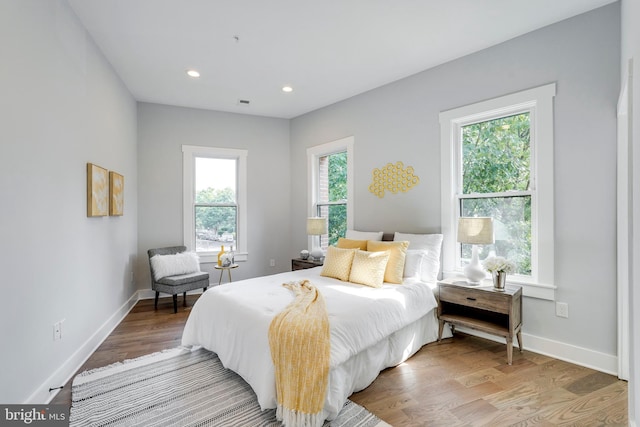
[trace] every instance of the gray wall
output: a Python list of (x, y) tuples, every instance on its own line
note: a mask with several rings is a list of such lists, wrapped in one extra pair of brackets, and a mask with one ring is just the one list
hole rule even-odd
[[(556, 280), (558, 299), (570, 304), (570, 319), (555, 318), (553, 303), (531, 299), (525, 300), (525, 332), (610, 354), (616, 352), (615, 263), (615, 109), (619, 88), (620, 38), (619, 4), (612, 5), (521, 37), (289, 121), (148, 104), (137, 105), (63, 0), (25, 0), (0, 2), (0, 49), (3, 65), (0, 69), (0, 134), (1, 254), (5, 300), (0, 319), (6, 327), (0, 332), (2, 365), (11, 369), (0, 369), (0, 403), (24, 402), (31, 397), (44, 402), (41, 390), (64, 383), (62, 367), (72, 361), (123, 308), (138, 289), (149, 289), (146, 249), (182, 241), (182, 144), (248, 149), (249, 260), (234, 272), (234, 279), (288, 271), (290, 259), (306, 246), (306, 147), (355, 135), (355, 228), (412, 232), (432, 232), (440, 230), (440, 166), (438, 115), (440, 111), (555, 81), (559, 85), (556, 100)], [(123, 217), (86, 218), (85, 165), (89, 161), (125, 176), (125, 213)], [(414, 167), (421, 183), (408, 192), (379, 199), (367, 191), (372, 169), (399, 160)], [(640, 58), (637, 30), (625, 12), (623, 16), (623, 57)], [(62, 341), (53, 341), (52, 323), (64, 319)], [(623, 7), (636, 17), (638, 6), (623, 0)], [(276, 259), (276, 267), (267, 266), (270, 258)], [(135, 286), (131, 282), (131, 271), (135, 270)], [(637, 366), (631, 376), (639, 380)], [(637, 292), (634, 307), (640, 309)], [(640, 99), (636, 83), (634, 97)]]
[[(43, 402), (47, 398), (48, 388), (63, 385), (68, 374), (60, 370), (67, 360), (77, 357), (87, 342), (135, 293), (130, 277), (132, 259), (137, 252), (136, 111), (135, 102), (64, 1), (0, 1), (0, 50), (2, 54), (0, 70), (0, 143), (2, 147), (0, 158), (0, 251), (3, 297), (0, 313), (2, 349), (0, 353), (0, 403), (21, 403), (30, 398)], [(125, 177), (125, 211), (122, 217), (87, 218), (86, 213), (86, 165), (87, 161), (118, 172)], [(63, 318), (63, 340), (53, 341), (53, 324)]]
[[(630, 282), (630, 328), (631, 342), (630, 351), (629, 412), (630, 425), (634, 426), (638, 424), (640, 405), (640, 328), (639, 324), (640, 312), (640, 231), (640, 181), (638, 177), (640, 173), (640, 36), (640, 5), (637, 1), (623, 0), (621, 4), (622, 45), (621, 60), (621, 70), (626, 70), (629, 59), (634, 59), (634, 68), (631, 99), (634, 105), (630, 120), (633, 128), (632, 135), (632, 188), (633, 226), (633, 235)], [(624, 73), (620, 77), (625, 78)]]
[[(619, 90), (620, 20), (619, 5), (617, 3), (525, 35), (333, 105), (291, 120), (291, 176), (305, 176), (306, 148), (350, 135), (355, 137), (355, 229), (430, 233), (440, 229), (440, 156), (438, 114), (442, 111), (557, 81), (557, 95), (555, 99), (555, 280), (557, 300), (569, 303), (570, 319), (557, 318), (553, 302), (526, 298), (524, 309), (524, 332), (611, 355), (616, 355), (615, 211), (616, 177), (616, 104)], [(413, 167), (421, 183), (408, 192), (379, 198), (368, 192), (372, 169), (398, 160)], [(306, 246), (304, 219), (307, 207), (305, 181), (293, 181), (292, 186), (292, 250)]]
[[(149, 267), (146, 251), (150, 248), (179, 244), (183, 244), (182, 203), (182, 145), (188, 145), (242, 149), (248, 150), (247, 166), (248, 204), (248, 261), (232, 272), (234, 280), (290, 270), (290, 259), (287, 255), (290, 230), (289, 215), (291, 174), (289, 170), (289, 125), (287, 120), (151, 104), (139, 103), (138, 108), (138, 144), (139, 202), (137, 285), (139, 289), (149, 289)], [(212, 273), (211, 281), (217, 283), (219, 274), (213, 271), (213, 264), (203, 264), (203, 269)], [(269, 259), (276, 259), (276, 267), (269, 267)]]

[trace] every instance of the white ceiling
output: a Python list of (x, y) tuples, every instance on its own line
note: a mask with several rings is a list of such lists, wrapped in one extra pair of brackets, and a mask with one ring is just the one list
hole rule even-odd
[[(544, 26), (610, 3), (615, 0), (269, 0), (68, 0), (73, 9), (135, 98), (139, 101), (283, 118), (294, 117), (504, 41)], [(192, 79), (184, 73), (191, 67), (202, 73), (200, 79)], [(295, 90), (285, 94), (280, 88), (290, 84)], [(239, 99), (251, 101), (248, 106), (237, 103)]]

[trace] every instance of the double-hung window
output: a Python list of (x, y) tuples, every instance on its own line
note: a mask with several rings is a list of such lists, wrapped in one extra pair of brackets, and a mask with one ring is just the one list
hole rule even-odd
[(184, 145), (183, 150), (183, 165), (184, 243), (187, 248), (198, 253), (203, 262), (214, 262), (223, 245), (227, 251), (232, 247), (236, 253), (235, 259), (239, 261), (246, 260), (246, 163), (247, 151), (243, 150), (188, 146)]
[(348, 137), (343, 139), (309, 148), (307, 152), (308, 156), (309, 186), (309, 216), (327, 218), (328, 224), (328, 232), (320, 238), (321, 248), (325, 249), (330, 245), (336, 244), (339, 238), (345, 236), (347, 228), (352, 228), (352, 219), (353, 215), (351, 199), (353, 192), (352, 187), (353, 137)]
[(553, 270), (553, 101), (555, 83), (537, 88), (440, 113), (442, 160), (442, 225), (444, 237), (443, 250), (443, 269), (445, 276), (459, 272), (470, 258), (471, 246), (456, 242), (457, 225), (459, 217), (493, 217), (495, 244), (483, 246), (480, 259), (490, 256), (503, 256), (516, 264), (516, 272), (509, 276), (509, 281), (523, 285), (525, 295), (554, 299)]

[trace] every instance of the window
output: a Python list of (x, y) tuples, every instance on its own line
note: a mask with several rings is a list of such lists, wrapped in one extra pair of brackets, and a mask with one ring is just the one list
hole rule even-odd
[(517, 272), (509, 277), (509, 281), (524, 285), (524, 295), (554, 299), (553, 270), (553, 116), (552, 101), (555, 94), (555, 83), (499, 98), (440, 113), (442, 157), (442, 226), (445, 239), (443, 245), (443, 269), (446, 276), (459, 271), (470, 257), (471, 245), (459, 244), (455, 238), (458, 218), (462, 216), (489, 216), (494, 218), (495, 244), (482, 246), (481, 259), (489, 255), (503, 256), (515, 262)]
[[(507, 258), (514, 262), (516, 266), (515, 274), (531, 277), (531, 202), (532, 198), (530, 124), (530, 113), (526, 111), (512, 116), (495, 118), (460, 126), (461, 139), (458, 147), (461, 160), (457, 176), (460, 186), (457, 192), (458, 204), (457, 215), (464, 217), (490, 217), (494, 218), (495, 244), (481, 246), (480, 258), (484, 258), (492, 252)], [(472, 245), (462, 244), (456, 266), (462, 266), (462, 260), (470, 260)]]
[(246, 240), (246, 150), (222, 149), (206, 147), (183, 146), (184, 226), (184, 244), (190, 250), (196, 251), (204, 262), (217, 261), (217, 254), (223, 245), (227, 251), (233, 246), (238, 261), (246, 260), (247, 251)]
[(353, 137), (350, 137), (314, 147), (308, 148), (309, 192), (310, 203), (309, 216), (328, 218), (328, 234), (321, 236), (321, 246), (324, 250), (330, 245), (336, 244), (339, 238), (345, 236), (347, 228), (352, 228), (352, 205), (350, 201), (353, 193), (352, 189)]

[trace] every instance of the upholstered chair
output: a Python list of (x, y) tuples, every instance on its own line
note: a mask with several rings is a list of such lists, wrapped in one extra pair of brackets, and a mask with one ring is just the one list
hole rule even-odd
[[(174, 313), (177, 313), (177, 295), (183, 292), (183, 305), (187, 307), (186, 296), (187, 291), (202, 288), (205, 292), (209, 285), (209, 273), (200, 271), (198, 263), (192, 263), (191, 268), (177, 268), (173, 268), (174, 271), (181, 271), (177, 274), (171, 275), (165, 275), (166, 272), (172, 270), (172, 268), (159, 268), (158, 261), (171, 261), (173, 257), (162, 258), (162, 256), (179, 254), (186, 252), (186, 246), (174, 246), (165, 248), (149, 249), (148, 252), (151, 274), (151, 286), (155, 293), (155, 309), (157, 309), (158, 300), (160, 292), (171, 294), (173, 298)], [(159, 254), (161, 257), (152, 262), (152, 258)], [(154, 264), (156, 264), (156, 268), (154, 270)]]

